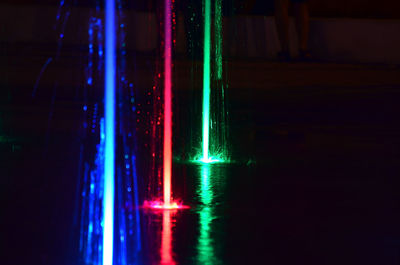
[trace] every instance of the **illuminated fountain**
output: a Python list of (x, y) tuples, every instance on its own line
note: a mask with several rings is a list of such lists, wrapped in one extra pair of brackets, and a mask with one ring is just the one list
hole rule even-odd
[(104, 188), (103, 211), (103, 265), (113, 265), (114, 212), (115, 166), (115, 96), (116, 74), (116, 57), (115, 53), (116, 47), (115, 24), (115, 0), (106, 0), (105, 13), (106, 11), (105, 22), (105, 67), (105, 90), (104, 101), (105, 106), (104, 110), (105, 116), (105, 148), (104, 171)]
[[(221, 0), (215, 0), (214, 13), (215, 14), (214, 21), (214, 47), (211, 40), (212, 12), (211, 0), (203, 0), (204, 14), (204, 22), (203, 77), (202, 112), (202, 143), (201, 154), (196, 155), (194, 162), (203, 163), (222, 163), (229, 162), (229, 157), (227, 145), (227, 114), (225, 108), (225, 94), (223, 78), (222, 51), (222, 21)], [(214, 50), (214, 71), (212, 71), (212, 61), (211, 50)]]
[[(114, 263), (123, 265), (137, 262), (141, 248), (141, 236), (139, 206), (139, 193), (137, 176), (135, 147), (136, 143), (135, 128), (132, 124), (136, 121), (134, 101), (134, 85), (128, 82), (126, 75), (126, 65), (125, 34), (122, 11), (123, 7), (123, 0), (106, 0), (104, 18), (101, 9), (101, 1), (96, 1), (96, 8), (90, 11), (88, 34), (88, 55), (86, 63), (86, 81), (84, 85), (83, 127), (84, 135), (81, 151), (83, 181), (80, 188), (82, 198), (80, 210), (80, 239), (79, 250), (84, 264), (102, 265), (110, 265)], [(117, 136), (122, 141), (118, 146), (115, 141)], [(104, 88), (102, 93), (99, 88)]]
[(163, 201), (157, 199), (149, 202), (145, 201), (144, 206), (146, 208), (161, 209), (169, 210), (174, 209), (180, 209), (189, 208), (176, 201), (172, 201), (171, 190), (172, 162), (172, 83), (172, 50), (173, 46), (172, 27), (172, 19), (173, 15), (172, 13), (173, 5), (171, 0), (165, 0), (164, 5), (164, 118), (163, 141)]

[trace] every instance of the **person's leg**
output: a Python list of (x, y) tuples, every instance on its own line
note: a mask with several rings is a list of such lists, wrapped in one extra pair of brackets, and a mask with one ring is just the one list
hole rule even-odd
[(280, 42), (281, 48), (281, 52), (284, 53), (289, 54), (289, 1), (287, 0), (275, 0), (275, 20), (278, 36)]
[(296, 28), (298, 36), (299, 43), (299, 47), (300, 51), (305, 52), (308, 50), (309, 28), (309, 16), (308, 7), (306, 1), (299, 1), (294, 3), (294, 8), (296, 24)]

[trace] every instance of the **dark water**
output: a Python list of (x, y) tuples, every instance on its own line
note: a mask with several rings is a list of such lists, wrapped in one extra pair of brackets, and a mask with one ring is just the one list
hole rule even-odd
[[(180, 163), (175, 163), (173, 170), (174, 195), (192, 208), (175, 212), (157, 213), (141, 210), (142, 249), (137, 262), (144, 264), (275, 264), (400, 264), (400, 213), (399, 209), (400, 129), (398, 123), (399, 89), (337, 88), (334, 92), (314, 87), (296, 91), (280, 90), (230, 90), (230, 111), (231, 149), (235, 163), (205, 166)], [(4, 257), (0, 264), (79, 264), (78, 242), (79, 229), (77, 217), (79, 209), (78, 183), (80, 136), (79, 132), (81, 104), (73, 101), (64, 101), (61, 96), (51, 108), (50, 100), (36, 101), (15, 98), (1, 105), (2, 128), (5, 133), (1, 143), (1, 234)], [(49, 112), (52, 108), (53, 114), (49, 124)]]
[[(314, 161), (314, 167), (308, 167), (305, 161), (275, 161), (247, 166), (242, 164), (202, 166), (198, 165), (175, 165), (174, 170), (176, 192), (191, 209), (155, 213), (141, 210), (143, 251), (139, 259), (142, 264), (190, 264), (393, 264), (398, 264), (399, 244), (397, 180), (385, 179), (391, 174), (385, 166), (360, 162), (352, 169), (341, 160), (324, 162), (322, 158)], [(48, 166), (40, 170), (32, 158), (21, 160), (13, 171), (18, 181), (13, 181), (5, 191), (6, 198), (5, 217), (2, 221), (2, 227), (5, 231), (8, 258), (6, 264), (77, 264), (76, 246), (78, 238), (75, 223), (76, 208), (75, 174), (66, 164), (71, 162), (60, 157), (46, 160)]]

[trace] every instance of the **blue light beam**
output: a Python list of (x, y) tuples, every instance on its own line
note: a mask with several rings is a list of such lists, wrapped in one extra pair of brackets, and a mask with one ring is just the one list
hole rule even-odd
[(115, 29), (115, 0), (106, 0), (105, 7), (105, 95), (104, 102), (105, 106), (104, 110), (105, 116), (105, 144), (104, 177), (104, 190), (103, 213), (103, 261), (102, 265), (113, 265), (113, 260), (114, 206), (114, 174), (115, 162), (114, 158), (115, 148), (115, 132), (114, 128), (115, 122), (115, 107), (116, 65), (115, 48), (116, 44)]

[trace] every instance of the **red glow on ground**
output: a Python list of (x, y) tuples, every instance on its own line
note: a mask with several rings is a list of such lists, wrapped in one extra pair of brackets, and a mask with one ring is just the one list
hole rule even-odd
[(191, 207), (184, 205), (181, 203), (176, 201), (172, 201), (168, 204), (167, 204), (160, 200), (156, 200), (152, 201), (145, 201), (143, 206), (144, 208), (160, 210), (170, 210), (187, 209)]

